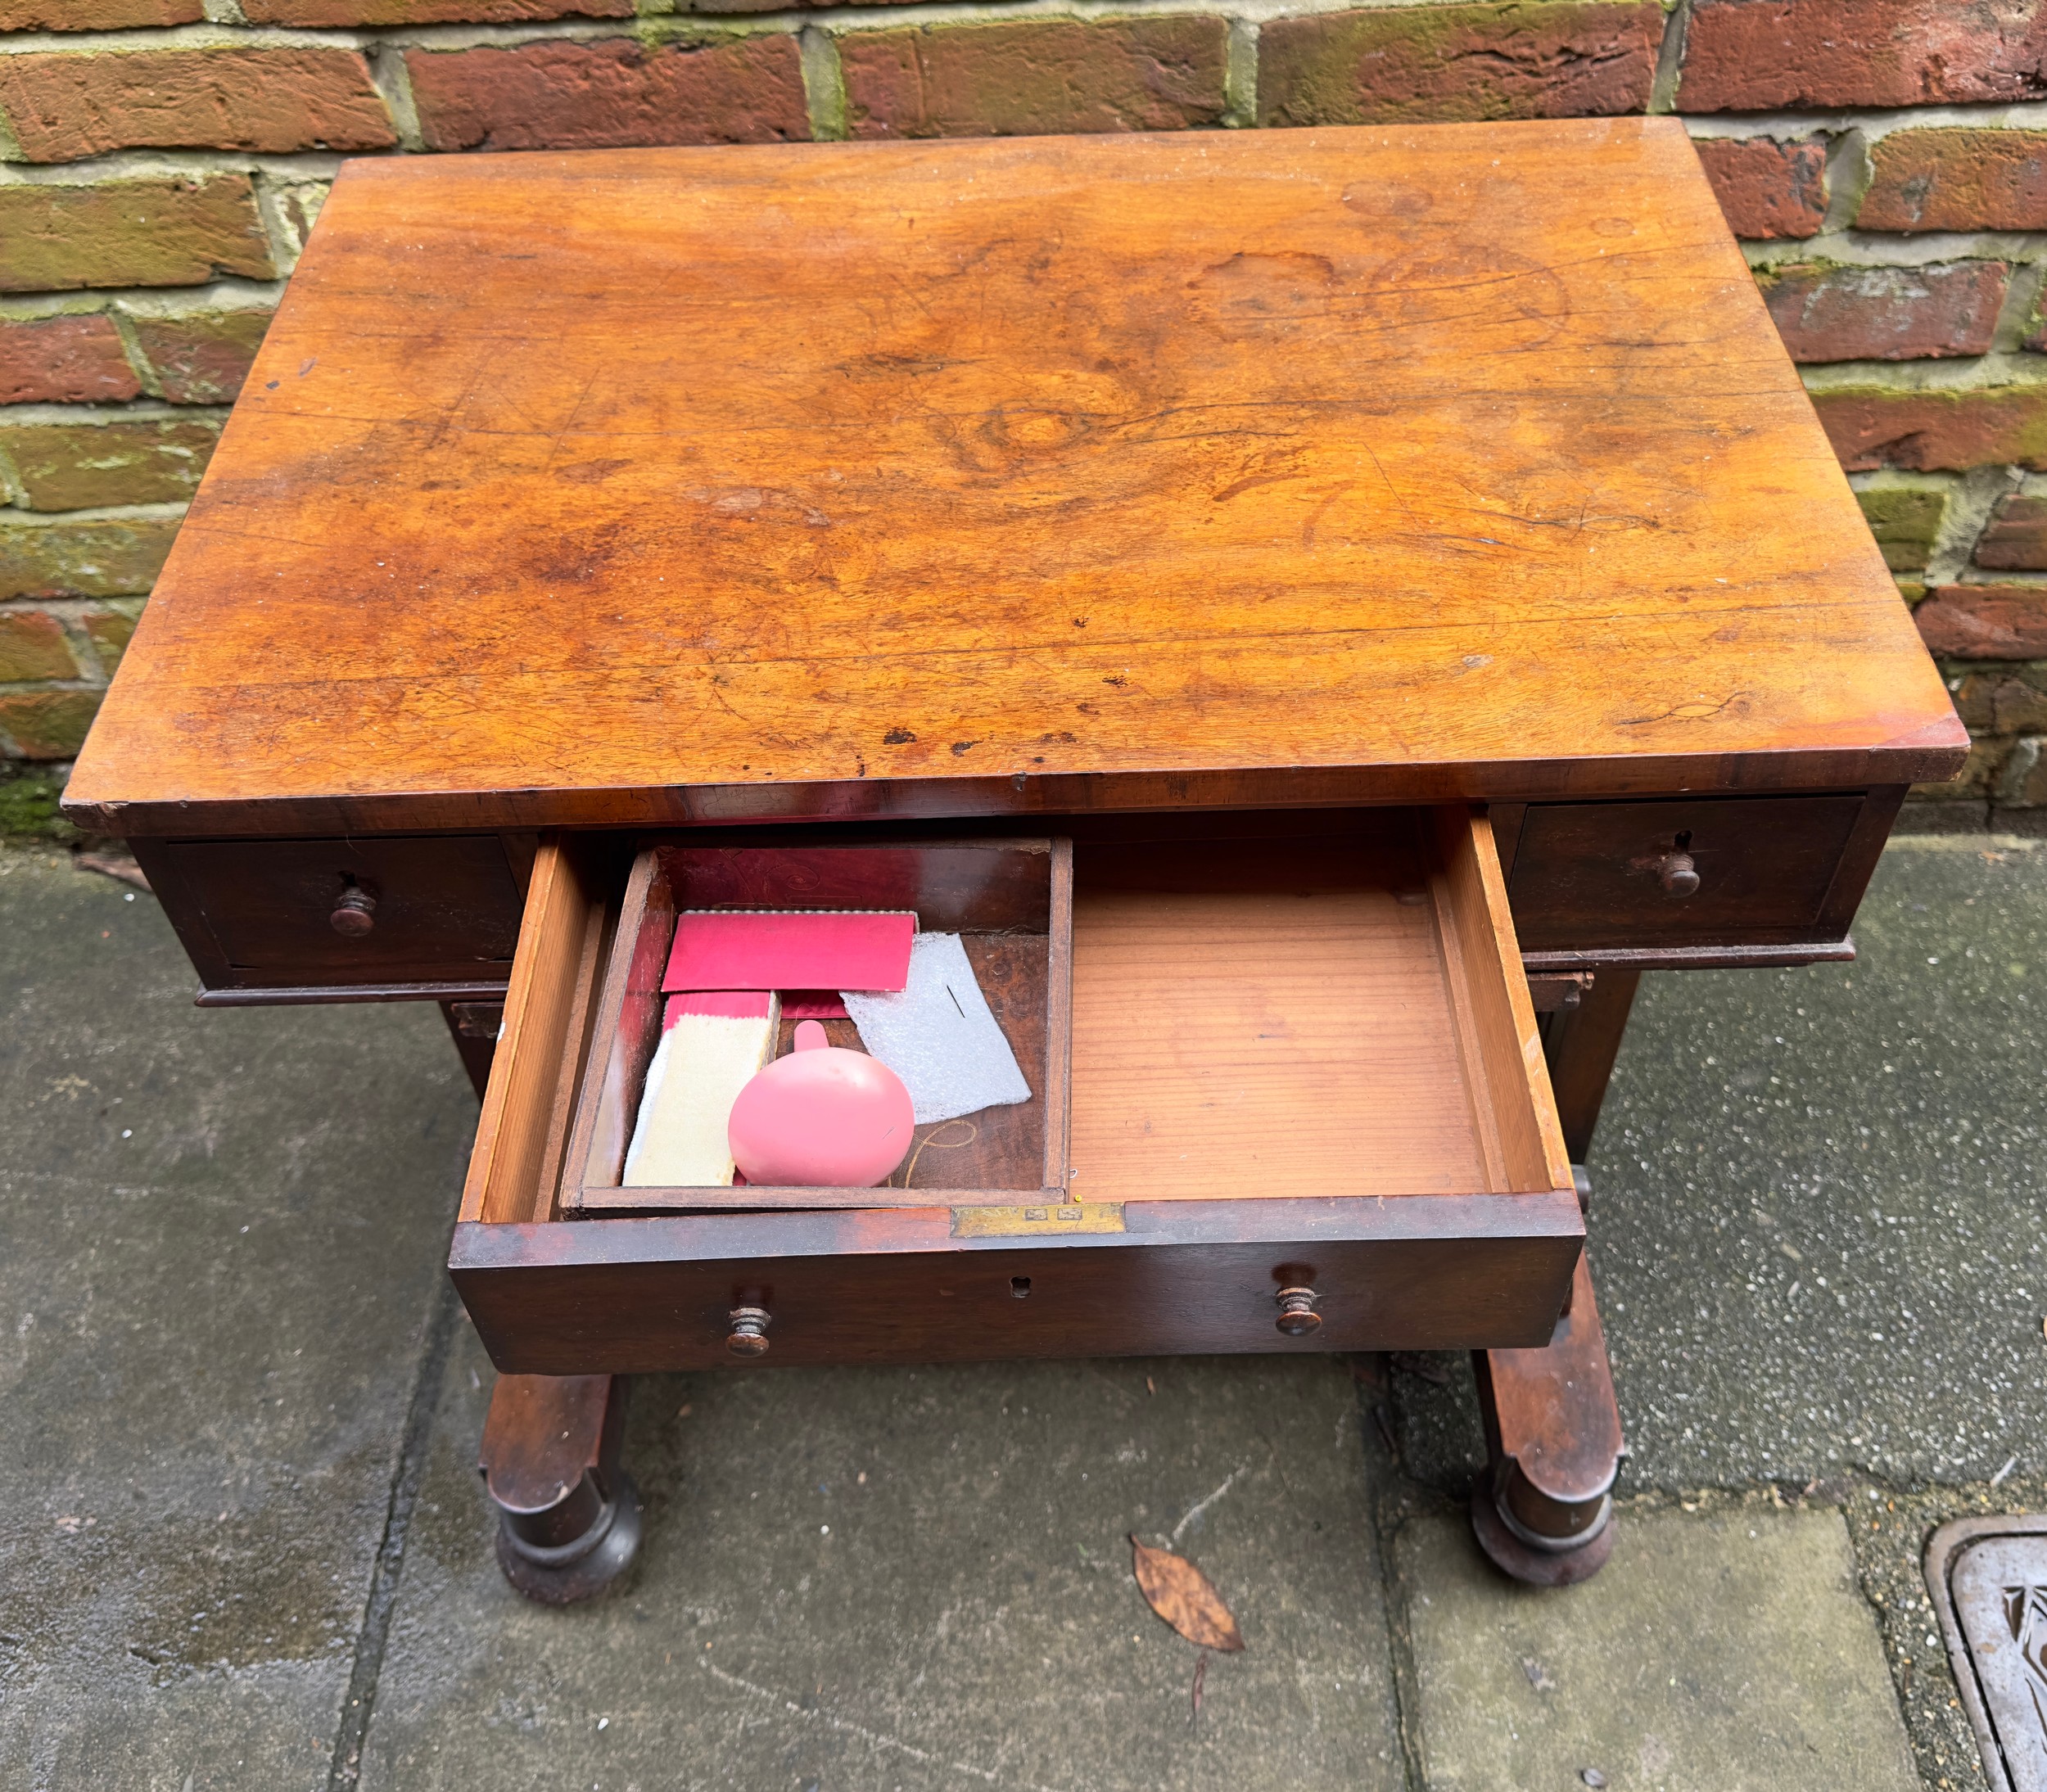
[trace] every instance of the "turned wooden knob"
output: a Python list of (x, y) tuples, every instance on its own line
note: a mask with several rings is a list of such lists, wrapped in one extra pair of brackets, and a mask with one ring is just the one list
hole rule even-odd
[(1317, 1294), (1313, 1288), (1295, 1287), (1281, 1289), (1275, 1297), (1281, 1310), (1276, 1321), (1277, 1329), (1288, 1336), (1300, 1337), (1312, 1334), (1320, 1328), (1322, 1318), (1313, 1310)]
[(767, 1311), (758, 1307), (743, 1306), (732, 1309), (728, 1318), (731, 1329), (725, 1341), (728, 1352), (740, 1357), (757, 1357), (767, 1352), (770, 1343), (766, 1335), (772, 1317)]
[(376, 897), (368, 891), (350, 884), (341, 894), (330, 916), (330, 924), (335, 932), (346, 937), (360, 938), (371, 933), (375, 923)]
[(1687, 898), (1696, 893), (1700, 887), (1701, 879), (1693, 859), (1688, 852), (1675, 851), (1665, 855), (1661, 861), (1659, 871), (1660, 882), (1668, 895), (1676, 898)]

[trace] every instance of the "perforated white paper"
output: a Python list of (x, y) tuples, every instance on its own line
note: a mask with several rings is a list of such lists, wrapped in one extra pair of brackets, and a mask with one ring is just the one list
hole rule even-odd
[(920, 1125), (959, 1117), (989, 1107), (1029, 1100), (1032, 1091), (1001, 1030), (987, 1006), (958, 934), (920, 932), (913, 938), (906, 986), (901, 992), (841, 992), (867, 1050), (900, 1077), (912, 1097), (915, 1121)]

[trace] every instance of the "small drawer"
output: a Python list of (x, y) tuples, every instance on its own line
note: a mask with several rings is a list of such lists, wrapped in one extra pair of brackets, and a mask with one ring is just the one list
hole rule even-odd
[(1830, 943), (1841, 941), (1895, 807), (1858, 793), (1714, 800), (1529, 805), (1513, 849), (1508, 887), (1521, 947), (1536, 959), (1545, 955)]
[(478, 990), (507, 980), (516, 950), (525, 899), (513, 846), (496, 834), (314, 840), (136, 842), (137, 851), (210, 993), (428, 984)]
[[(542, 844), (451, 1258), (451, 1271), (493, 1359), (507, 1371), (565, 1374), (771, 1363), (898, 1362), (1013, 1356), (1530, 1345), (1548, 1342), (1566, 1293), (1584, 1233), (1487, 821), (1464, 809), (1362, 812), (1299, 837), (1231, 838), (1080, 844), (1071, 860), (1071, 999), (1060, 978), (1061, 852), (987, 842), (900, 842), (925, 925), (935, 891), (972, 896), (1049, 966), (1045, 1000), (1024, 999), (1011, 1038), (1045, 1106), (1012, 1151), (935, 1189), (620, 1190), (612, 1167), (648, 1018), (630, 1011), (653, 984), (665, 881), (702, 887), (703, 863), (640, 851), (635, 870), (590, 838)], [(741, 876), (752, 901), (804, 906)], [(852, 905), (828, 878), (816, 905)], [(976, 852), (991, 875), (960, 875)]]

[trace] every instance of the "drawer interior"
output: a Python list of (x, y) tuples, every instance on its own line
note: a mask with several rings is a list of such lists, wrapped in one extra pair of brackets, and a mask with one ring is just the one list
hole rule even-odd
[[(861, 1206), (875, 1198), (870, 1189), (621, 1186), (628, 1146), (662, 1027), (663, 977), (680, 914), (687, 911), (890, 910), (914, 912), (922, 932), (958, 935), (976, 981), (1030, 1088), (1029, 1099), (916, 1126), (905, 1159), (883, 1185), (886, 1195), (949, 1206), (1059, 1198), (1065, 1151), (1071, 849), (1064, 840), (992, 840), (751, 847), (651, 843), (637, 855), (628, 878), (594, 1027), (590, 1069), (578, 1095), (559, 1202), (565, 1213)], [(865, 1050), (852, 1020), (825, 1021), (831, 1045)], [(798, 1020), (784, 1013), (774, 1051), (778, 1058), (791, 1052)]]
[(1075, 868), (1071, 1194), (1090, 1201), (1384, 1196), (1545, 1189), (1558, 1185), (1561, 1152), (1486, 822), (1464, 811), (1400, 809), (1347, 817), (1341, 831), (1297, 837), (1080, 846)]
[[(1027, 1199), (1104, 1203), (1388, 1197), (1569, 1189), (1571, 1183), (1487, 822), (1462, 807), (1353, 813), (1322, 833), (1104, 843), (992, 841), (851, 848), (713, 849), (652, 843), (624, 873), (590, 841), (543, 846), (519, 951), (533, 974), (515, 976), (472, 1172), (471, 1216), (549, 1221), (663, 1212), (1014, 1205)], [(1034, 1090), (1030, 1103), (979, 1116), (978, 1137), (948, 1154), (942, 1176), (916, 1174), (928, 1152), (879, 1189), (624, 1188), (619, 1171), (659, 1023), (661, 977), (678, 905), (784, 902), (800, 883), (814, 906), (913, 905), (924, 924), (968, 933), (978, 973)]]

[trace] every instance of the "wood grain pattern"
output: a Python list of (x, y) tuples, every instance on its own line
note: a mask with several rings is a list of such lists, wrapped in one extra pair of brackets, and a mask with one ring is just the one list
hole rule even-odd
[(581, 1058), (572, 1031), (578, 989), (589, 986), (583, 968), (602, 936), (591, 924), (603, 901), (599, 878), (584, 863), (585, 843), (549, 838), (537, 851), (504, 1009), (504, 1027), (487, 1086), (460, 1208), (463, 1221), (513, 1224), (547, 1217), (551, 1211), (545, 1169), (559, 1090), (565, 1079), (573, 1086)]
[(1432, 882), (1439, 927), (1445, 939), (1456, 941), (1455, 972), (1469, 1016), (1468, 1085), (1486, 1096), (1481, 1105), (1497, 1135), (1505, 1162), (1505, 1188), (1567, 1188), (1573, 1183), (1549, 1083), (1542, 1037), (1525, 976), (1490, 821), (1484, 814), (1446, 806), (1434, 817), (1444, 869)]
[(1824, 786), (1938, 778), (1959, 764), (1966, 742), (1676, 120), (361, 160), (342, 170), (70, 783), (70, 813), (117, 834), (537, 826)]
[(1521, 976), (1495, 863), (1489, 885), (1476, 855), (1488, 824), (1459, 809), (1442, 819), (1399, 810), (1373, 817), (1357, 833), (1282, 842), (1082, 851), (1075, 875), (1071, 1193), (1093, 1201), (1407, 1195), (1570, 1186), (1554, 1127), (1538, 1034)]

